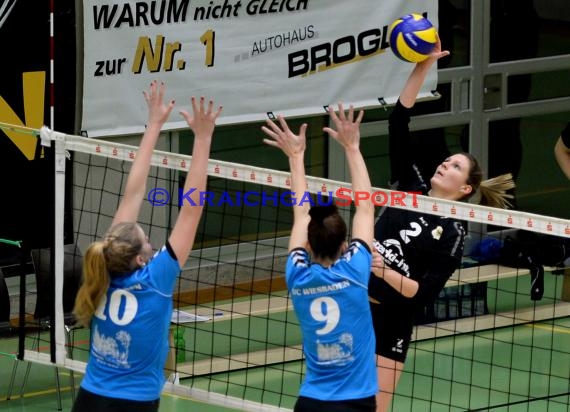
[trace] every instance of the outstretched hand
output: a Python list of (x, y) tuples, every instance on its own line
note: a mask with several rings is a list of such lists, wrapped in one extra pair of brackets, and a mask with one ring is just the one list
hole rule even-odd
[(354, 109), (352, 105), (349, 106), (348, 114), (346, 113), (341, 102), (338, 103), (339, 112), (337, 116), (332, 105), (329, 105), (328, 109), (330, 117), (336, 128), (324, 127), (323, 131), (340, 143), (345, 149), (354, 148), (358, 149), (360, 140), (360, 124), (364, 114), (363, 110), (359, 111), (355, 120), (354, 117)]
[(436, 43), (432, 51), (427, 59), (421, 62), (417, 63), (417, 66), (430, 66), (436, 61), (441, 58), (448, 56), (451, 52), (447, 50), (442, 50), (441, 40), (440, 39), (438, 34), (437, 38)]
[(192, 95), (191, 100), (193, 112), (193, 116), (184, 110), (179, 111), (196, 137), (206, 137), (211, 138), (215, 127), (215, 123), (222, 110), (222, 106), (218, 106), (217, 110), (214, 111), (214, 102), (210, 99), (208, 104), (206, 107), (204, 96), (200, 97), (199, 103), (197, 102), (195, 97)]
[(384, 278), (384, 273), (387, 267), (386, 266), (383, 257), (375, 250), (373, 250), (372, 255), (373, 259), (371, 265), (371, 272), (376, 276), (380, 278)]
[(450, 52), (446, 50), (442, 50), (441, 41), (438, 35), (435, 46), (427, 59), (421, 62), (416, 63), (401, 92), (399, 98), (400, 103), (406, 108), (410, 108), (414, 106), (419, 92), (433, 64), (437, 62), (437, 60), (450, 54)]
[(164, 98), (165, 86), (164, 82), (160, 82), (160, 85), (156, 80), (151, 82), (150, 87), (148, 91), (143, 91), (143, 94), (149, 108), (148, 120), (149, 124), (156, 123), (161, 125), (166, 122), (175, 104), (175, 100), (171, 100), (168, 104), (164, 104)]
[(283, 117), (279, 114), (278, 118), (279, 126), (271, 119), (267, 119), (267, 126), (261, 126), (261, 130), (272, 139), (263, 138), (263, 142), (271, 146), (279, 148), (289, 157), (299, 154), (304, 154), (306, 143), (306, 132), (307, 124), (303, 123), (300, 128), (298, 134), (294, 134), (290, 129), (287, 123)]
[(380, 253), (375, 250), (373, 250), (372, 255), (373, 259), (371, 265), (372, 268), (376, 268), (381, 269), (386, 267), (384, 259)]

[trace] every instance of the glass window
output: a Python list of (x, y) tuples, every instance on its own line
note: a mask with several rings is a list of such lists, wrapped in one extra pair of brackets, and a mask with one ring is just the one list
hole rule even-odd
[(519, 103), (570, 96), (570, 82), (566, 81), (568, 77), (568, 70), (562, 70), (558, 71), (549, 71), (529, 74), (508, 76), (508, 104)]
[(470, 48), (471, 18), (471, 0), (439, 0), (439, 22), (438, 33), (441, 39), (443, 48), (451, 52), (450, 56), (443, 58), (438, 61), (438, 68), (456, 67), (469, 65)]
[[(517, 208), (526, 212), (536, 213), (568, 219), (570, 218), (570, 184), (558, 166), (553, 152), (555, 143), (560, 135), (561, 131), (570, 119), (570, 113), (563, 113), (540, 116), (526, 117), (522, 119), (516, 119), (521, 124), (520, 142), (514, 142), (519, 148), (505, 147), (508, 157), (504, 157), (505, 153), (495, 156), (495, 162), (510, 162), (510, 158), (517, 158), (520, 168), (517, 178), (516, 200)], [(490, 159), (493, 152), (490, 151)]]
[(491, 0), (490, 59), (491, 63), (558, 55), (570, 53), (570, 11), (567, 0), (551, 0), (547, 1), (527, 0)]
[[(570, 54), (570, 8), (567, 0), (535, 0), (533, 4), (538, 17), (538, 49), (537, 51), (538, 57), (552, 56), (566, 54)], [(518, 5), (519, 1), (512, 1)]]
[(536, 57), (538, 48), (538, 16), (535, 9), (533, 0), (491, 0), (490, 45), (490, 63), (531, 58)]

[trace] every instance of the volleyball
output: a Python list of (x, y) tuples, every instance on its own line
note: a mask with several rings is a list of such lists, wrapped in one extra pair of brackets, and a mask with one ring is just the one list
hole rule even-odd
[(413, 13), (401, 17), (393, 22), (390, 28), (389, 35), (389, 40), (390, 46), (394, 54), (403, 61), (415, 63), (420, 62), (427, 59), (435, 46), (437, 39), (437, 31), (431, 22), (420, 14)]

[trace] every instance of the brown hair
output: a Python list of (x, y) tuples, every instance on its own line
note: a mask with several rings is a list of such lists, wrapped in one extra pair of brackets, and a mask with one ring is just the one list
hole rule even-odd
[(137, 268), (135, 257), (142, 251), (143, 244), (137, 232), (138, 224), (131, 222), (123, 222), (112, 227), (102, 241), (95, 241), (88, 248), (83, 259), (83, 282), (77, 294), (73, 312), (78, 322), (85, 326), (89, 326), (93, 315), (99, 304), (101, 299), (105, 294), (110, 282), (111, 275), (121, 275), (131, 272)]
[(468, 177), (466, 183), (472, 187), (472, 191), (461, 200), (467, 200), (473, 196), (478, 190), (480, 194), (480, 199), (478, 203), (482, 205), (501, 208), (507, 208), (513, 205), (507, 200), (515, 197), (506, 191), (516, 188), (511, 173), (501, 175), (487, 180), (483, 180), (483, 172), (476, 158), (469, 153), (464, 152), (460, 154), (466, 157), (470, 162), (470, 168)]
[(309, 214), (311, 218), (308, 227), (308, 240), (312, 251), (317, 258), (329, 258), (333, 260), (337, 258), (342, 245), (346, 240), (347, 232), (347, 228), (346, 224), (338, 212), (336, 205), (332, 205), (311, 207)]

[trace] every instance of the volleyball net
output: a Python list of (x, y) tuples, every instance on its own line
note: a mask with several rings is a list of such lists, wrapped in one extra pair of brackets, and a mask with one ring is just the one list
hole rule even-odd
[[(564, 258), (547, 260), (548, 254), (566, 246), (570, 237), (570, 220), (407, 194), (376, 187), (368, 198), (352, 192), (350, 183), (309, 176), (306, 200), (316, 205), (336, 201), (347, 221), (351, 219), (354, 201), (372, 201), (379, 206), (399, 207), (459, 219), (468, 224), (471, 241), (465, 253), (463, 266), (455, 272), (434, 304), (426, 308), (415, 329), (409, 358), (394, 399), (394, 410), (485, 410), (523, 403), (539, 409), (569, 406), (570, 358), (570, 274), (564, 266)], [(201, 197), (204, 208), (191, 257), (182, 271), (174, 295), (169, 359), (164, 372), (169, 377), (164, 391), (242, 410), (292, 410), (304, 375), (304, 368), (300, 329), (285, 287), (284, 274), (288, 237), (292, 222), (291, 202), (301, 200), (290, 192), (290, 174), (286, 171), (266, 169), (211, 159), (208, 166), (208, 187)], [(53, 364), (83, 373), (88, 355), (89, 330), (68, 328), (63, 302), (65, 253), (63, 235), (66, 156), (71, 158), (73, 177), (72, 193), (74, 245), (80, 253), (93, 241), (101, 238), (110, 226), (138, 147), (58, 133), (45, 128), (34, 132), (55, 156), (56, 182), (55, 308), (47, 341), (52, 355), (23, 343), (22, 360)], [(163, 245), (177, 217), (179, 205), (190, 199), (182, 189), (191, 157), (159, 149), (153, 154), (145, 199), (139, 220), (154, 247)], [(512, 248), (509, 257), (498, 253), (507, 245)], [(149, 332), (148, 344), (157, 344)], [(177, 133), (170, 133), (169, 139), (177, 141)]]

